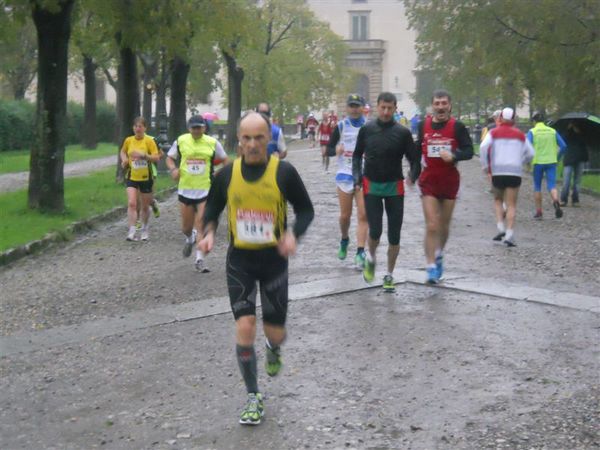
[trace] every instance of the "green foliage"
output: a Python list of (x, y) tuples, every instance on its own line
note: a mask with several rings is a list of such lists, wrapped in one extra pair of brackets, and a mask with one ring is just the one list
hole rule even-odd
[(15, 15), (14, 11), (0, 11), (0, 42), (2, 42), (2, 50), (0, 54), (0, 79), (10, 88), (11, 98), (22, 99), (36, 74), (37, 66), (37, 38), (35, 28), (30, 17)]
[(260, 101), (269, 100), (273, 103), (274, 114), (284, 120), (292, 117), (299, 111), (324, 108), (329, 104), (334, 94), (342, 88), (347, 71), (343, 70), (347, 48), (341, 39), (331, 31), (328, 25), (318, 20), (305, 4), (280, 0), (272, 0), (265, 3), (260, 12), (261, 21), (259, 31), (254, 32), (262, 37), (257, 50), (252, 59), (245, 58), (245, 66), (249, 67), (245, 80), (246, 104), (251, 107)]
[[(24, 100), (18, 101), (0, 101), (0, 151), (25, 149), (32, 147), (34, 140), (35, 108), (35, 104)], [(115, 107), (111, 104), (100, 102), (97, 107), (98, 137), (99, 141), (110, 142), (114, 139), (114, 131), (116, 116)], [(66, 134), (67, 144), (79, 144), (81, 140), (81, 134), (83, 119), (83, 106), (70, 101), (67, 106), (67, 129)]]
[[(111, 143), (99, 143), (96, 149), (91, 150), (83, 148), (81, 145), (68, 145), (65, 150), (65, 163), (68, 163), (115, 155), (115, 160), (118, 146)], [(27, 148), (22, 150), (13, 150), (0, 152), (0, 174), (28, 171), (30, 162), (30, 152)]]
[(293, 117), (297, 111), (320, 108), (328, 104), (334, 94), (345, 87), (347, 71), (343, 70), (347, 47), (340, 38), (331, 31), (327, 24), (320, 22), (303, 2), (284, 0), (272, 0), (256, 3), (239, 0), (219, 0), (211, 10), (208, 24), (219, 47), (234, 58), (238, 67), (244, 69), (244, 78), (242, 102), (244, 108), (251, 108), (261, 101), (267, 101), (272, 104), (274, 115), (281, 119)]
[(435, 73), (439, 86), (447, 87), (466, 110), (489, 106), (488, 111), (498, 104), (510, 105), (523, 104), (527, 96), (533, 108), (544, 108), (561, 114), (569, 110), (597, 110), (600, 98), (600, 36), (597, 32), (600, 27), (600, 2), (592, 0), (539, 0), (527, 2), (520, 0), (404, 0), (410, 23), (418, 34), (416, 43), (420, 68)]
[[(71, 223), (89, 218), (118, 206), (125, 206), (127, 201), (124, 185), (114, 183), (114, 168), (96, 172), (84, 177), (65, 178), (65, 198), (66, 212), (62, 214), (46, 214), (27, 208), (27, 191), (23, 190), (0, 195), (0, 251), (19, 246), (31, 241), (43, 238), (48, 232), (56, 232), (63, 233)], [(155, 191), (170, 187), (174, 184), (168, 176), (159, 176), (155, 183)]]
[(31, 147), (35, 139), (34, 128), (36, 108), (34, 104), (27, 101), (0, 101), (0, 151), (7, 150), (27, 148)]

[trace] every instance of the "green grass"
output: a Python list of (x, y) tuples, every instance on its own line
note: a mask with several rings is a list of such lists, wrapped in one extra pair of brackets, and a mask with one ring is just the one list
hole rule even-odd
[[(15, 247), (43, 237), (50, 232), (66, 233), (67, 227), (74, 222), (86, 219), (109, 210), (114, 207), (126, 205), (126, 194), (124, 185), (114, 183), (114, 167), (93, 173), (87, 176), (70, 178), (65, 179), (65, 196), (66, 212), (62, 214), (45, 214), (27, 208), (27, 189), (0, 195), (0, 251)], [(174, 185), (173, 181), (166, 175), (160, 175), (155, 182), (155, 192)]]
[(582, 178), (582, 182), (581, 184), (583, 188), (589, 189), (597, 193), (600, 193), (600, 174), (584, 174)]
[[(67, 163), (103, 157), (117, 154), (117, 145), (110, 143), (99, 143), (97, 148), (93, 150), (87, 149), (83, 149), (81, 145), (70, 145), (66, 147), (65, 154), (65, 162)], [(18, 150), (14, 151), (8, 151), (0, 152), (0, 174), (27, 171), (29, 170), (30, 154), (29, 150)]]

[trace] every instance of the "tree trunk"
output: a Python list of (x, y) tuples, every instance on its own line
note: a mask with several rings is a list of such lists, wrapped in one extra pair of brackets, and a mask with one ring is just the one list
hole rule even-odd
[(156, 104), (155, 111), (156, 117), (167, 117), (166, 98), (166, 93), (168, 88), (169, 74), (169, 70), (167, 70), (167, 64), (164, 52), (161, 52), (160, 71), (160, 77), (157, 82), (156, 91)]
[[(139, 103), (139, 91), (136, 55), (132, 49), (128, 48), (120, 48), (120, 66), (121, 68), (119, 76), (120, 98), (120, 121), (119, 128), (120, 132), (119, 149), (124, 139), (132, 134), (133, 121), (139, 114), (140, 107)], [(116, 175), (117, 181), (123, 181), (123, 170), (120, 163), (120, 150), (119, 153)]]
[(235, 152), (237, 148), (237, 124), (240, 118), (241, 114), (242, 84), (244, 77), (244, 72), (242, 68), (238, 66), (234, 57), (230, 55), (225, 51), (222, 51), (228, 70), (228, 121), (226, 133), (226, 147), (228, 152)]
[(121, 64), (119, 64), (117, 68), (117, 80), (114, 79), (109, 71), (105, 68), (103, 68), (103, 72), (105, 76), (106, 80), (115, 91), (116, 93), (116, 97), (115, 118), (114, 123), (113, 142), (115, 145), (119, 145), (120, 130), (121, 104), (121, 90), (119, 80), (120, 75), (121, 77)]
[(59, 1), (57, 10), (53, 13), (33, 2), (32, 17), (37, 30), (38, 48), (38, 69), (36, 123), (36, 142), (31, 150), (28, 201), (29, 208), (52, 212), (64, 212), (64, 156), (65, 148), (68, 62), (68, 47), (71, 29), (71, 16), (74, 0)]
[(15, 86), (13, 96), (14, 96), (14, 100), (24, 100), (25, 98), (25, 94), (28, 86), (23, 83), (19, 84), (20, 85)]
[(95, 149), (97, 146), (97, 132), (96, 109), (96, 69), (97, 67), (92, 58), (87, 55), (83, 55), (85, 93), (84, 116), (82, 135), (82, 143), (84, 148), (91, 149)]
[[(152, 122), (152, 103), (155, 80), (157, 73), (157, 67), (158, 65), (156, 59), (152, 57), (140, 55), (140, 60), (142, 64), (144, 72), (143, 73), (143, 91), (142, 114), (146, 121), (148, 127), (150, 127)], [(151, 131), (156, 134), (156, 129)]]
[(190, 65), (179, 57), (175, 57), (172, 62), (171, 79), (171, 98), (168, 134), (170, 140), (174, 140), (181, 134), (185, 132), (187, 128), (186, 123), (186, 93), (187, 79), (190, 68)]

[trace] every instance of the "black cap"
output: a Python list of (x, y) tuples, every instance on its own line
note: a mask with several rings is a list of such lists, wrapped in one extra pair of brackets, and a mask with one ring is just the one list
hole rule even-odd
[(545, 120), (545, 116), (543, 112), (539, 111), (536, 111), (532, 116), (532, 120), (536, 122), (542, 122)]
[(350, 94), (347, 99), (347, 105), (353, 105), (364, 106), (365, 104), (363, 97), (357, 94)]
[(204, 118), (200, 115), (196, 115), (191, 117), (188, 122), (188, 128), (192, 128), (197, 127), (206, 126), (206, 122)]

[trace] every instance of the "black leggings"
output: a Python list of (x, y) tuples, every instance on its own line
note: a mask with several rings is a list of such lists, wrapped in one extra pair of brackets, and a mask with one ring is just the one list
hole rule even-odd
[(370, 194), (364, 195), (366, 215), (369, 227), (369, 237), (373, 240), (379, 240), (382, 233), (383, 210), (384, 204), (388, 222), (388, 241), (390, 245), (399, 245), (400, 239), (400, 235), (403, 219), (403, 203), (404, 197), (400, 195), (395, 196), (383, 197)]

